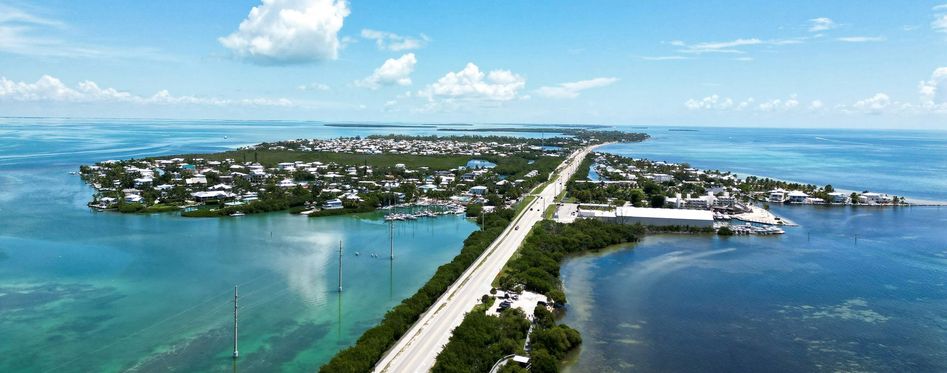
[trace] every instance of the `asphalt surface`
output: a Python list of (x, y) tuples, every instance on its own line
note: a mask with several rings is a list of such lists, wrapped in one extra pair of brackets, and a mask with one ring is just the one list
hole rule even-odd
[(461, 323), (466, 313), (479, 303), (482, 295), (489, 293), (493, 281), (521, 244), (534, 224), (542, 220), (544, 207), (553, 201), (557, 193), (562, 190), (580, 162), (595, 147), (587, 147), (570, 155), (560, 166), (557, 179), (546, 186), (528, 206), (522, 210), (510, 225), (461, 276), (421, 317), (395, 345), (383, 357), (374, 368), (374, 372), (427, 372), (433, 367), (436, 357), (448, 342), (453, 329)]

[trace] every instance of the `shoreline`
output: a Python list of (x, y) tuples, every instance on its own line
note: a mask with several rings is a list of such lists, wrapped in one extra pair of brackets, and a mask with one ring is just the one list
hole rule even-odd
[[(912, 197), (907, 195), (897, 195), (904, 199), (908, 206), (947, 206), (947, 200), (941, 200)], [(805, 181), (792, 180), (752, 173), (739, 173), (734, 171), (730, 171), (733, 175), (745, 178), (751, 176), (759, 178), (766, 178), (777, 181), (789, 183), (820, 185), (819, 184)], [(611, 154), (617, 156), (638, 159), (645, 159), (654, 162), (661, 161), (656, 159), (635, 157), (631, 155), (624, 155), (616, 152), (604, 150), (592, 150)], [(863, 192), (844, 188), (835, 188), (836, 191), (847, 193), (861, 193)], [(597, 144), (596, 149), (601, 146), (619, 144), (624, 144), (620, 142), (614, 142), (610, 143)], [(889, 207), (897, 207), (888, 205), (858, 205), (856, 206)], [(664, 161), (675, 163), (691, 163), (688, 161), (673, 162), (671, 161)], [(877, 192), (887, 194), (894, 196), (895, 195), (882, 191)], [(645, 141), (651, 140), (651, 137), (642, 140)], [(712, 168), (710, 167), (703, 167), (704, 170)]]

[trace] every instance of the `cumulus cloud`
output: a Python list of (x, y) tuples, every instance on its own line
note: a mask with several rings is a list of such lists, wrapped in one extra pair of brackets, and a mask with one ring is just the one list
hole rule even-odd
[(59, 79), (48, 75), (44, 75), (34, 83), (13, 81), (0, 76), (0, 102), (51, 102), (74, 103), (122, 103), (145, 104), (179, 104), (225, 106), (235, 105), (254, 106), (293, 106), (293, 102), (285, 98), (273, 99), (265, 98), (233, 99), (226, 99), (210, 97), (180, 96), (171, 95), (169, 91), (163, 89), (151, 96), (142, 96), (112, 88), (103, 88), (93, 81), (83, 81), (72, 87), (65, 84)]
[(506, 70), (493, 70), (488, 73), (482, 72), (476, 64), (468, 63), (462, 71), (448, 73), (417, 93), (420, 96), (425, 97), (431, 102), (440, 100), (452, 102), (461, 101), (479, 101), (498, 102), (509, 101), (517, 98), (521, 89), (525, 88), (526, 78)]
[(857, 100), (849, 104), (837, 104), (830, 107), (820, 100), (809, 101), (808, 105), (803, 105), (796, 95), (791, 95), (785, 99), (774, 99), (757, 102), (752, 98), (741, 101), (715, 94), (699, 99), (689, 99), (683, 103), (688, 110), (703, 111), (749, 111), (762, 113), (767, 112), (797, 112), (804, 110), (815, 113), (826, 113), (830, 111), (835, 113), (850, 114), (868, 114), (872, 115), (891, 114), (910, 115), (947, 114), (947, 67), (938, 67), (931, 74), (930, 79), (919, 81), (918, 86), (919, 101), (899, 101), (882, 92)]
[(377, 89), (381, 86), (399, 85), (404, 86), (411, 84), (410, 74), (414, 71), (417, 61), (414, 53), (408, 53), (396, 59), (392, 58), (387, 60), (369, 76), (354, 83), (358, 86), (373, 89)]
[(238, 57), (254, 63), (265, 64), (297, 64), (337, 59), (341, 44), (337, 35), (343, 26), (344, 19), (351, 13), (345, 0), (263, 0), (261, 4), (252, 8), (248, 16), (240, 24), (237, 31), (217, 40)]
[(876, 94), (868, 98), (858, 101), (852, 106), (859, 111), (871, 114), (881, 114), (892, 105), (892, 101), (888, 95), (884, 93), (876, 93)]
[(766, 112), (787, 111), (795, 109), (799, 107), (799, 102), (796, 97), (796, 95), (792, 95), (786, 99), (774, 99), (760, 103), (758, 106), (759, 110)]
[(701, 99), (690, 99), (685, 102), (686, 107), (691, 110), (726, 110), (734, 107), (734, 100), (728, 97), (722, 97), (714, 93), (713, 95), (705, 97)]
[[(740, 101), (714, 94), (700, 99), (689, 99), (684, 103), (685, 107), (691, 110), (724, 111), (747, 111), (770, 112), (783, 112), (801, 109), (800, 102), (795, 94), (783, 99), (778, 98), (762, 101), (758, 103), (756, 99), (750, 98)], [(814, 109), (821, 108), (823, 104), (818, 99), (810, 103), (809, 109)]]
[(922, 107), (939, 111), (947, 111), (947, 67), (938, 67), (931, 75), (930, 79), (919, 82), (919, 91)]
[(820, 17), (818, 18), (810, 19), (809, 22), (810, 23), (809, 32), (820, 32), (836, 28), (837, 24), (831, 19), (826, 17)]
[(361, 34), (362, 38), (374, 40), (378, 49), (392, 51), (398, 51), (418, 49), (424, 46), (430, 40), (426, 35), (422, 34), (417, 38), (399, 35), (394, 33), (369, 29), (362, 29)]
[(538, 95), (551, 98), (575, 98), (579, 96), (580, 92), (589, 89), (608, 86), (618, 81), (618, 78), (610, 77), (601, 77), (591, 79), (572, 82), (562, 83), (555, 86), (545, 86), (535, 90)]

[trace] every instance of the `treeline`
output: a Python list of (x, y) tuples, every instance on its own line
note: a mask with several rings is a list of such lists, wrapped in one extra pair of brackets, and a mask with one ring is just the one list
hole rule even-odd
[(484, 230), (472, 232), (465, 241), (460, 253), (450, 262), (439, 267), (430, 280), (413, 295), (385, 314), (379, 324), (365, 332), (354, 345), (340, 352), (330, 361), (320, 369), (320, 372), (369, 372), (382, 356), (444, 292), (483, 252), (502, 232), (513, 218), (513, 212), (507, 208), (483, 216)]
[[(584, 140), (595, 140), (599, 142), (639, 142), (648, 139), (650, 136), (644, 133), (635, 133), (612, 130), (600, 130), (573, 128), (556, 128), (524, 127), (511, 127), (509, 128), (440, 128), (437, 131), (460, 132), (528, 132), (532, 133), (539, 132), (547, 132), (570, 136), (575, 139)], [(569, 139), (562, 137), (554, 137), (551, 141), (560, 141)]]
[(485, 314), (486, 307), (477, 307), (465, 317), (461, 324), (453, 330), (449, 342), (437, 357), (431, 372), (438, 373), (489, 372), (494, 363), (505, 356), (512, 354), (523, 354), (525, 341), (530, 325), (523, 312), (519, 309), (507, 309), (498, 316), (489, 316)]
[[(461, 325), (454, 329), (448, 343), (437, 357), (432, 373), (488, 372), (494, 364), (504, 357), (513, 354), (525, 355), (524, 345), (530, 324), (521, 310), (513, 308), (505, 310), (499, 316), (489, 316), (485, 314), (486, 307), (478, 307), (466, 315)], [(554, 314), (544, 307), (536, 307), (533, 316), (533, 329), (530, 335), (530, 369), (527, 370), (513, 363), (507, 363), (499, 372), (504, 373), (525, 372), (540, 373), (554, 373), (559, 371), (559, 363), (569, 351), (581, 344), (582, 340), (579, 332), (564, 324), (556, 324)]]
[(559, 272), (561, 261), (569, 255), (601, 249), (611, 245), (627, 242), (635, 242), (645, 233), (645, 228), (640, 225), (610, 224), (591, 219), (579, 219), (570, 224), (565, 224), (548, 221), (542, 221), (536, 225), (519, 250), (519, 256), (509, 262), (499, 280), (501, 288), (511, 289), (515, 286), (521, 284), (528, 290), (546, 295), (558, 303), (565, 303), (566, 299), (559, 282)]
[(516, 144), (523, 143), (530, 145), (564, 145), (574, 143), (572, 139), (560, 137), (541, 139), (536, 139), (508, 136), (486, 135), (450, 135), (446, 136), (430, 135), (417, 135), (419, 136), (405, 135), (390, 134), (386, 135), (370, 135), (365, 138), (372, 139), (383, 139), (399, 141), (440, 141), (477, 142), (491, 142)]
[(234, 213), (239, 212), (246, 214), (253, 214), (285, 210), (295, 207), (303, 206), (309, 200), (308, 196), (286, 193), (280, 195), (260, 199), (238, 206), (221, 206), (215, 209), (204, 208), (188, 211), (184, 211), (180, 214), (185, 217), (214, 217), (227, 216)]
[[(554, 373), (559, 371), (559, 362), (563, 360), (568, 352), (580, 345), (582, 341), (580, 333), (576, 330), (564, 324), (556, 324), (554, 314), (543, 307), (536, 307), (534, 314), (535, 327), (531, 335), (530, 372), (535, 373)], [(518, 371), (511, 368), (502, 371), (508, 373)]]
[(375, 211), (376, 207), (371, 205), (361, 204), (355, 207), (346, 207), (339, 209), (324, 209), (312, 212), (307, 215), (310, 217), (318, 217), (335, 216), (356, 213), (362, 213)]
[[(511, 290), (522, 285), (527, 290), (545, 294), (556, 302), (561, 304), (566, 302), (559, 279), (559, 270), (562, 260), (569, 255), (601, 249), (619, 243), (636, 241), (645, 233), (645, 227), (638, 225), (609, 224), (594, 220), (580, 219), (569, 225), (544, 220), (534, 227), (518, 252), (519, 256), (508, 263), (499, 279), (500, 287)], [(488, 372), (495, 362), (508, 354), (522, 354), (524, 337), (519, 334), (518, 323), (510, 319), (515, 316), (520, 318), (524, 317), (523, 312), (507, 310), (499, 316), (487, 316), (479, 306), (466, 316), (462, 324), (453, 331), (450, 341), (438, 357), (433, 371), (440, 373), (467, 372)], [(560, 362), (569, 351), (581, 344), (582, 340), (579, 332), (564, 324), (556, 324), (554, 314), (543, 306), (535, 308), (533, 330), (530, 336), (530, 373), (558, 373)], [(526, 372), (526, 370), (514, 364), (506, 364), (501, 372)]]

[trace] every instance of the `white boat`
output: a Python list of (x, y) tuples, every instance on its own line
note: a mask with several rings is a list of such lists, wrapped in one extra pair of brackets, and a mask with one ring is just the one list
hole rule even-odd
[(230, 215), (231, 217), (235, 217), (243, 216), (247, 215), (239, 211), (238, 211), (231, 214)]

